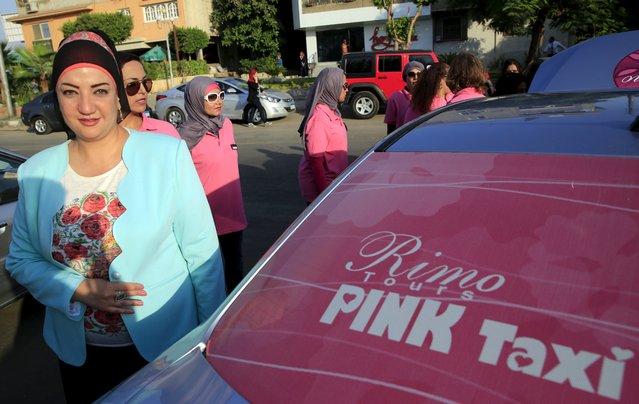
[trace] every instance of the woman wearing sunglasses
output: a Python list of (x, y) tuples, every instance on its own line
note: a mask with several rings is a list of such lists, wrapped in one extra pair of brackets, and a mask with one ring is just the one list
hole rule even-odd
[(308, 94), (306, 101), (306, 112), (298, 131), (302, 137), (304, 148), (304, 154), (300, 162), (298, 175), (303, 198), (310, 204), (348, 165), (347, 140), (347, 129), (342, 119), (338, 106), (345, 101), (348, 89), (345, 73), (340, 68), (326, 68), (321, 71)]
[(120, 52), (118, 58), (124, 80), (125, 90), (131, 111), (120, 123), (121, 126), (143, 132), (152, 132), (166, 134), (180, 139), (180, 137), (175, 127), (168, 122), (151, 118), (145, 115), (147, 107), (147, 97), (152, 88), (153, 82), (147, 77), (142, 63), (139, 57), (133, 54)]
[(185, 88), (185, 108), (188, 118), (178, 129), (180, 135), (186, 141), (205, 192), (214, 218), (223, 259), (227, 292), (233, 291), (243, 277), (242, 235), (247, 223), (243, 205), (238, 162), (238, 150), (231, 121), (222, 115), (224, 93), (216, 82), (209, 77), (199, 76), (190, 81)]
[(389, 98), (384, 120), (387, 125), (387, 133), (390, 133), (405, 123), (404, 119), (405, 111), (409, 108), (411, 100), (411, 94), (420, 76), (424, 69), (424, 65), (420, 62), (416, 61), (412, 61), (404, 66), (402, 77), (407, 86), (392, 94)]

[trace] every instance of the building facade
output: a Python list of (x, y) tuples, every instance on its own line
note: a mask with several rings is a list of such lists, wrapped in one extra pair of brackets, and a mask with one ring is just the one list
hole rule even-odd
[(212, 9), (211, 0), (188, 0), (188, 8), (186, 4), (187, 0), (15, 0), (18, 7), (18, 16), (12, 18), (11, 22), (21, 24), (26, 47), (31, 49), (38, 44), (48, 47), (55, 52), (60, 42), (63, 38), (62, 27), (64, 23), (75, 20), (78, 16), (84, 13), (110, 13), (119, 12), (131, 16), (133, 20), (133, 28), (130, 38), (121, 44), (117, 45), (118, 50), (123, 51), (141, 52), (158, 44), (163, 45), (169, 32), (175, 27), (196, 27), (212, 34), (209, 19)]
[[(316, 63), (315, 75), (324, 67), (335, 66), (341, 56), (341, 44), (343, 39), (347, 39), (350, 51), (393, 49), (393, 44), (386, 32), (387, 12), (375, 7), (371, 0), (292, 0), (294, 25), (295, 29), (305, 31), (306, 47), (309, 63)], [(462, 52), (471, 52), (480, 57), (488, 69), (497, 71), (501, 61), (507, 58), (517, 58), (521, 63), (525, 61), (530, 43), (530, 37), (504, 35), (472, 21), (469, 17), (468, 9), (454, 8), (448, 0), (438, 0), (431, 5), (422, 7), (422, 14), (415, 26), (411, 49), (433, 50), (439, 55), (443, 55)], [(415, 16), (417, 6), (409, 0), (395, 0), (394, 17)], [(562, 42), (568, 43), (569, 39), (566, 34), (552, 29), (546, 26), (546, 37), (553, 35)]]
[[(386, 11), (377, 9), (370, 0), (292, 0), (293, 8), (293, 16), (295, 29), (304, 31), (306, 36), (306, 52), (310, 63), (316, 63), (316, 72), (324, 67), (333, 66), (341, 59), (341, 42), (346, 38), (349, 51), (379, 51), (393, 48), (393, 43), (386, 33), (385, 29), (387, 18)], [(416, 23), (411, 49), (432, 49), (433, 39), (433, 21), (430, 14), (430, 6), (423, 6), (422, 15)], [(411, 16), (416, 13), (415, 4), (409, 1), (398, 1), (394, 10), (394, 17)]]

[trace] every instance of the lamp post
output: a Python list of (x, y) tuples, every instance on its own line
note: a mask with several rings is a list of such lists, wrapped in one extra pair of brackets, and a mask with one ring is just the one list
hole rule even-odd
[(162, 5), (160, 13), (158, 20), (165, 28), (165, 38), (166, 42), (167, 54), (169, 64), (170, 78), (170, 83), (171, 89), (174, 85), (174, 80), (172, 68), (172, 63), (170, 50), (169, 43), (169, 30), (168, 32), (169, 25), (171, 25), (173, 21), (173, 18), (167, 18), (168, 16), (166, 5)]

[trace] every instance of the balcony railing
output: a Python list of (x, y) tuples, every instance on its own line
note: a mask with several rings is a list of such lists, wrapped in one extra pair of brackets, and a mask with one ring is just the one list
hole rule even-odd
[(305, 0), (304, 2), (304, 6), (307, 7), (318, 6), (322, 5), (335, 4), (349, 3), (354, 1), (356, 0)]

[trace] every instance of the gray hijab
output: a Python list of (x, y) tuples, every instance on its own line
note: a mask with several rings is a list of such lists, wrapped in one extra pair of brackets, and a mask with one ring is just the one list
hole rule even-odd
[(316, 105), (321, 103), (326, 105), (339, 116), (341, 116), (339, 109), (339, 99), (345, 79), (344, 71), (339, 68), (333, 67), (323, 69), (319, 74), (308, 94), (306, 100), (306, 108), (304, 117), (298, 129), (300, 136), (305, 137), (306, 124), (313, 112)]
[(212, 84), (220, 88), (212, 78), (199, 76), (192, 79), (185, 87), (185, 110), (189, 118), (178, 127), (178, 131), (180, 135), (185, 141), (190, 151), (201, 141), (206, 132), (210, 132), (219, 137), (219, 131), (224, 123), (224, 118), (222, 114), (216, 117), (209, 116), (205, 111), (204, 106), (206, 89)]
[(416, 61), (411, 61), (407, 64), (406, 64), (403, 70), (402, 77), (404, 82), (407, 82), (409, 72), (416, 69), (420, 72), (421, 72), (425, 69), (424, 65), (420, 62)]

